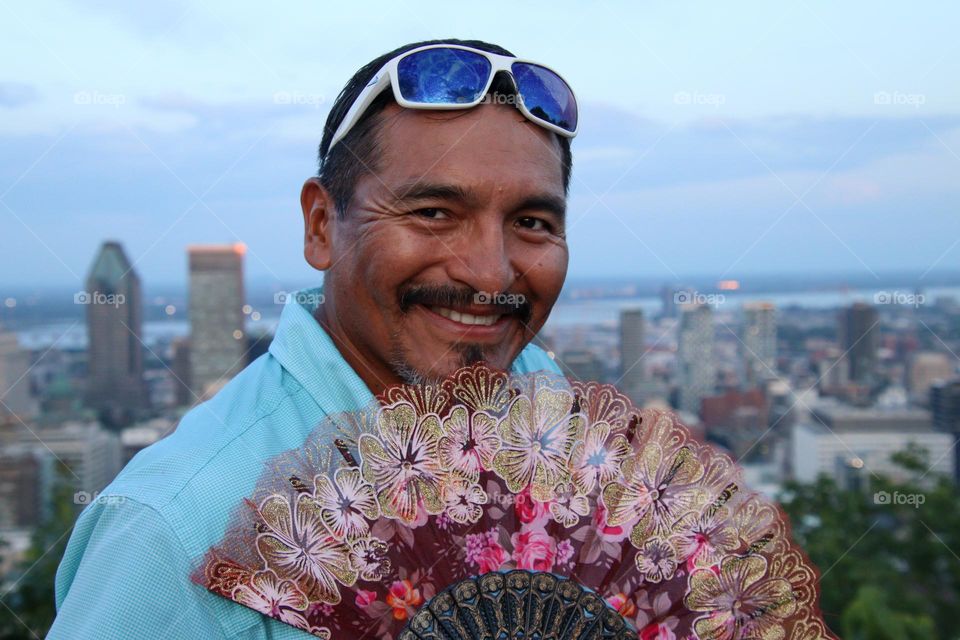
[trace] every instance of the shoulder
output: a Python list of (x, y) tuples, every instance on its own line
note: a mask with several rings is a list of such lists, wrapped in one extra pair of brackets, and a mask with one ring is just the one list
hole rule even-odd
[(184, 415), (174, 431), (168, 436), (138, 453), (101, 495), (129, 498), (157, 510), (163, 510), (205, 467), (217, 464), (244, 435), (263, 427), (271, 413), (285, 401), (297, 395), (300, 386), (286, 380), (281, 369), (274, 359), (264, 356), (250, 364), (211, 398), (195, 406)]
[(189, 411), (171, 435), (139, 453), (99, 496), (97, 500), (125, 504), (129, 501), (155, 512), (171, 535), (178, 539), (188, 557), (197, 558), (222, 537), (225, 527), (252, 491), (270, 459), (280, 453), (300, 447), (309, 431), (322, 420), (323, 413), (306, 391), (287, 374), (273, 357), (266, 355), (243, 370), (214, 397)]

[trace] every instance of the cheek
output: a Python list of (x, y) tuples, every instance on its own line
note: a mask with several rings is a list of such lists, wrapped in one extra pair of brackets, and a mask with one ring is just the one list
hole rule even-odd
[(428, 262), (429, 256), (437, 254), (435, 249), (415, 234), (403, 229), (372, 229), (365, 233), (361, 231), (359, 238), (352, 247), (348, 247), (348, 259), (344, 261), (349, 273), (346, 278), (353, 286), (361, 288), (359, 295), (373, 299), (385, 308), (392, 309), (396, 304), (398, 287), (421, 271)]
[(534, 313), (541, 313), (545, 311), (544, 307), (551, 307), (558, 297), (565, 281), (568, 263), (568, 252), (565, 246), (554, 246), (542, 251), (535, 252), (528, 268), (526, 279), (532, 293), (535, 297)]

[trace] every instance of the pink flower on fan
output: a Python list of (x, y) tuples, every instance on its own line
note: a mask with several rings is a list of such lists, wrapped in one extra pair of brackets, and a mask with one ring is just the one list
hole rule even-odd
[(517, 568), (538, 571), (549, 571), (553, 566), (556, 555), (556, 543), (552, 537), (540, 530), (531, 530), (512, 534), (511, 539), (514, 549), (512, 558), (517, 564)]
[(376, 601), (377, 597), (375, 592), (361, 589), (357, 593), (355, 603), (357, 607), (363, 608)]
[(509, 557), (505, 550), (498, 542), (496, 530), (493, 529), (487, 532), (479, 534), (468, 534), (466, 542), (466, 560), (469, 564), (478, 566), (478, 574), (498, 570)]
[(487, 546), (482, 550), (477, 558), (480, 574), (498, 570), (500, 567), (508, 558), (506, 551), (497, 542)]
[(639, 636), (640, 640), (675, 640), (676, 637), (672, 630), (666, 625), (662, 623), (651, 623), (639, 632)]
[(545, 523), (550, 515), (550, 503), (536, 500), (531, 496), (529, 485), (516, 495), (514, 503), (515, 512), (520, 521), (525, 524), (530, 524), (539, 521)]
[(607, 510), (601, 501), (597, 501), (593, 519), (593, 523), (601, 537), (612, 542), (620, 542), (626, 539), (629, 535), (629, 526), (611, 526), (607, 524), (606, 517)]
[(568, 540), (565, 539), (557, 543), (556, 565), (559, 567), (565, 567), (572, 568), (573, 564), (573, 556), (575, 551), (572, 543)]

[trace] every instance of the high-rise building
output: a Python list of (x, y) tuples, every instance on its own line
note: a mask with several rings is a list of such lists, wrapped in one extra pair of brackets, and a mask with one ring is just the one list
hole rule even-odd
[(645, 319), (642, 309), (625, 309), (620, 312), (619, 338), (620, 358), (620, 389), (636, 403), (640, 403), (643, 399), (639, 397), (646, 380), (646, 363), (642, 360), (645, 353)]
[(0, 327), (0, 424), (7, 422), (16, 422), (20, 419), (28, 419), (36, 413), (36, 404), (30, 395), (30, 381), (29, 377), (30, 363), (30, 357), (28, 352), (20, 347), (16, 333), (5, 331)]
[(678, 409), (700, 416), (702, 398), (713, 394), (716, 378), (716, 366), (714, 356), (714, 331), (712, 310), (710, 306), (701, 304), (692, 304), (682, 306), (678, 340), (677, 368), (678, 378)]
[(196, 246), (188, 247), (190, 280), (189, 293), (190, 341), (190, 383), (195, 395), (202, 398), (212, 395), (246, 365), (245, 347), (246, 343), (243, 307), (245, 303), (243, 261), (246, 249), (242, 243), (233, 245)]
[(743, 304), (742, 349), (742, 358), (745, 370), (745, 381), (747, 387), (755, 386), (767, 379), (776, 377), (777, 337), (776, 312), (774, 305), (768, 302), (754, 302)]
[(40, 442), (4, 442), (0, 450), (0, 530), (32, 528), (40, 524), (46, 511), (55, 477), (54, 457)]
[(858, 302), (843, 310), (839, 319), (838, 335), (841, 347), (845, 353), (845, 359), (849, 364), (849, 378), (851, 382), (869, 386), (875, 382), (879, 336), (878, 315), (876, 309), (870, 304)]
[(141, 282), (119, 243), (108, 241), (103, 244), (93, 263), (86, 282), (86, 290), (75, 295), (75, 301), (86, 306), (88, 341), (88, 374), (86, 392), (86, 404), (99, 412), (102, 420), (110, 426), (123, 426), (130, 423), (139, 411), (148, 405), (148, 397), (143, 377), (142, 310)]
[(933, 428), (939, 432), (950, 434), (953, 442), (952, 457), (955, 473), (955, 481), (960, 482), (960, 377), (949, 380), (940, 380), (933, 383), (930, 387), (930, 409), (932, 416)]
[(929, 400), (930, 389), (933, 383), (939, 380), (946, 380), (954, 377), (956, 369), (952, 360), (946, 353), (924, 351), (916, 353), (911, 357), (907, 382), (911, 397), (922, 404), (926, 404)]
[(558, 359), (558, 363), (565, 374), (573, 379), (586, 382), (593, 381), (601, 382), (606, 378), (603, 361), (593, 352), (587, 349), (576, 348), (565, 350)]
[(662, 305), (660, 317), (665, 318), (676, 318), (678, 315), (682, 306), (692, 302), (693, 292), (689, 287), (679, 287), (664, 285), (659, 292)]
[(177, 406), (191, 406), (196, 399), (192, 394), (190, 362), (190, 342), (188, 337), (178, 337), (172, 341), (171, 345), (172, 357), (171, 355), (170, 375), (173, 380), (174, 394), (174, 401)]

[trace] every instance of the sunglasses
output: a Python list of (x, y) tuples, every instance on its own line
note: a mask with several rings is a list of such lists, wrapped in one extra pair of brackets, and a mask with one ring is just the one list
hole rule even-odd
[(483, 102), (496, 74), (506, 72), (514, 85), (517, 107), (525, 117), (543, 127), (560, 135), (571, 138), (577, 134), (578, 114), (576, 99), (572, 89), (559, 74), (538, 63), (458, 45), (437, 44), (417, 48), (399, 55), (387, 62), (361, 91), (332, 137), (328, 152), (358, 123), (373, 101), (388, 87), (392, 88), (395, 101), (404, 108), (445, 110), (473, 108)]

